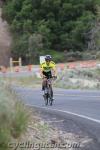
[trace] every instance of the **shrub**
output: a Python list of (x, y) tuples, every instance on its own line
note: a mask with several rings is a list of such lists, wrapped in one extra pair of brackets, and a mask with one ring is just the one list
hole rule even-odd
[(1, 90), (0, 95), (0, 150), (5, 150), (9, 149), (7, 145), (8, 145), (9, 142), (11, 142), (11, 139), (18, 138), (21, 136), (21, 135), (25, 130), (27, 126), (28, 118), (28, 116), (24, 105), (19, 101), (18, 100), (15, 96), (14, 94), (13, 96), (9, 89), (11, 88), (7, 87), (4, 87), (0, 81), (0, 92)]

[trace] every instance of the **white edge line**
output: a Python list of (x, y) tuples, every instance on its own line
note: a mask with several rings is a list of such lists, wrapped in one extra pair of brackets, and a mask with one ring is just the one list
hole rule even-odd
[(57, 123), (65, 121), (63, 120), (54, 120), (50, 121), (47, 121), (47, 123)]
[(62, 110), (49, 108), (45, 107), (41, 107), (39, 106), (26, 104), (26, 106), (30, 106), (38, 108), (41, 108), (47, 110), (45, 109), (50, 110), (51, 110), (65, 113), (76, 116), (86, 119), (87, 119), (94, 122), (99, 123), (100, 123), (100, 120), (95, 119), (84, 115), (80, 115), (76, 113), (73, 113), (69, 111), (64, 111)]

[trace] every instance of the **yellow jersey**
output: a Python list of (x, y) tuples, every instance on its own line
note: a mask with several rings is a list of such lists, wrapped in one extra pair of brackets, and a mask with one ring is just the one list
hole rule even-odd
[(45, 62), (41, 64), (41, 67), (42, 71), (47, 72), (52, 71), (50, 70), (55, 69), (56, 66), (54, 62), (52, 61), (51, 60), (49, 64), (48, 64)]

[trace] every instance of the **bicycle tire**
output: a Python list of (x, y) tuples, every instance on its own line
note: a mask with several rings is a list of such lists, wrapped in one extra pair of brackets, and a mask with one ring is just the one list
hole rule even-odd
[(48, 98), (47, 94), (44, 94), (43, 98), (44, 98), (45, 105), (47, 106), (48, 104)]
[(49, 99), (49, 105), (52, 106), (53, 102), (53, 100), (51, 99)]
[(51, 86), (50, 84), (49, 87), (47, 83), (49, 82), (47, 82), (44, 88), (45, 89), (44, 92), (44, 96), (45, 104), (47, 107), (48, 103), (51, 107), (53, 103), (53, 91)]
[(53, 102), (53, 91), (51, 87), (49, 87), (48, 91), (49, 89), (49, 105), (52, 106)]
[(45, 102), (46, 107), (48, 104), (48, 95), (46, 93), (45, 97), (46, 95)]

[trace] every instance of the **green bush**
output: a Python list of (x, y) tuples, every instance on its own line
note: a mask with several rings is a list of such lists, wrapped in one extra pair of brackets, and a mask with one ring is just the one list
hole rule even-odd
[(100, 52), (99, 50), (96, 54), (96, 59), (100, 60)]
[(66, 53), (64, 57), (64, 60), (68, 62), (72, 61), (76, 61), (82, 59), (82, 52), (76, 51), (75, 52), (71, 50), (72, 51), (66, 52)]
[(95, 60), (96, 58), (96, 51), (86, 51), (82, 53), (82, 60)]
[(53, 61), (57, 62), (55, 63), (63, 62), (64, 60), (64, 53), (62, 52), (58, 52), (54, 50), (45, 50), (47, 51), (41, 50), (38, 56), (39, 59), (39, 55), (40, 56), (44, 55), (42, 56), (48, 55), (48, 54), (52, 56)]

